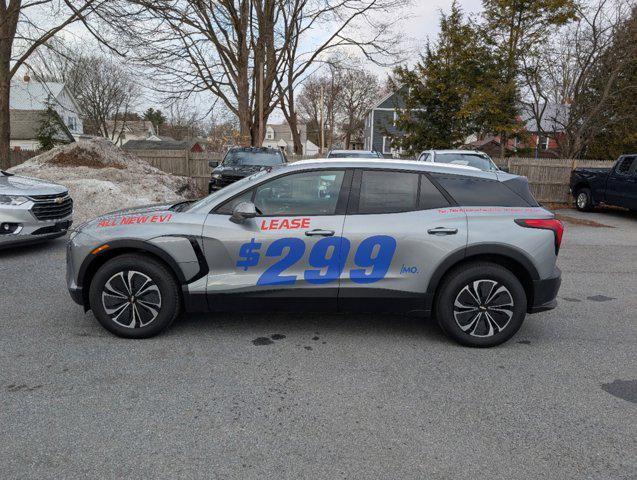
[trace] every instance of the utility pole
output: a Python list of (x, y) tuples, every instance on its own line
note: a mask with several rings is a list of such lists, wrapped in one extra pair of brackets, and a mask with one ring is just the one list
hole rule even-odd
[(321, 83), (320, 90), (320, 109), (319, 107), (320, 115), (319, 113), (320, 119), (319, 121), (320, 125), (320, 136), (319, 140), (320, 142), (319, 151), (320, 156), (323, 154), (324, 140), (324, 129), (323, 114), (324, 92), (324, 88)]
[(264, 128), (263, 121), (264, 117), (263, 112), (263, 95), (264, 73), (264, 65), (262, 61), (259, 66), (259, 92), (258, 97), (259, 105), (258, 109), (259, 111), (259, 125), (258, 132), (259, 138), (257, 143), (259, 147), (261, 146), (264, 138)]

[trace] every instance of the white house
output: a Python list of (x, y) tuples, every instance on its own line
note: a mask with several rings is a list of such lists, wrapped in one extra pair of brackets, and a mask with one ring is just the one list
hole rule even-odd
[[(279, 148), (284, 151), (288, 156), (294, 154), (294, 144), (291, 129), (287, 123), (281, 124), (266, 124), (265, 137), (262, 146), (272, 148)], [(319, 150), (317, 146), (307, 139), (307, 134), (306, 125), (300, 123), (299, 128), (303, 150), (302, 155), (317, 155)]]
[[(54, 109), (75, 140), (83, 134), (83, 125), (79, 109), (73, 97), (64, 84), (57, 82), (38, 82), (25, 75), (24, 79), (12, 80), (10, 87), (10, 111), (14, 112), (14, 118), (19, 118), (24, 121), (29, 118), (35, 119), (39, 117), (33, 114), (25, 115), (18, 112), (44, 112), (49, 105)], [(12, 138), (11, 143), (12, 148), (32, 149), (37, 143), (35, 139), (24, 139)], [(29, 131), (38, 131), (36, 126)]]
[(115, 143), (120, 147), (129, 141), (144, 140), (159, 141), (163, 140), (158, 135), (156, 129), (151, 121), (143, 120), (128, 120), (115, 122), (107, 119), (106, 124), (107, 132), (101, 132), (108, 138), (113, 138)]

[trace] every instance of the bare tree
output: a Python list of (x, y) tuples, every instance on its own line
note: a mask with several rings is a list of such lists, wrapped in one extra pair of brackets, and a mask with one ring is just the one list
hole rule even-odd
[[(283, 33), (281, 53), (283, 61), (281, 75), (276, 77), (277, 88), (279, 92), (281, 109), (292, 131), (295, 153), (301, 153), (302, 148), (298, 125), (298, 115), (295, 99), (295, 93), (299, 85), (308, 75), (312, 66), (327, 61), (331, 68), (335, 68), (334, 57), (326, 59), (326, 54), (344, 49), (354, 49), (376, 63), (388, 65), (400, 62), (398, 47), (401, 43), (392, 31), (395, 20), (389, 13), (409, 4), (411, 0), (293, 0), (282, 2), (281, 12)], [(311, 49), (305, 50), (303, 46), (307, 39), (317, 29), (323, 29), (325, 39), (317, 45), (313, 44)], [(335, 119), (333, 117), (327, 121), (331, 127), (328, 133), (328, 145), (333, 144)], [(333, 115), (336, 110), (333, 106), (327, 108)]]
[(85, 55), (78, 49), (58, 44), (54, 50), (44, 50), (38, 53), (33, 61), (29, 62), (29, 67), (38, 81), (54, 81), (64, 83), (77, 103), (84, 122), (84, 133), (102, 136), (117, 144), (123, 140), (127, 123), (135, 117), (134, 109), (141, 90), (134, 77), (122, 62), (115, 58), (103, 55)]
[(365, 115), (373, 106), (375, 101), (379, 98), (381, 88), (376, 76), (359, 68), (346, 70), (341, 78), (341, 87), (337, 102), (343, 118), (341, 124), (344, 148), (349, 150), (353, 139), (361, 140), (363, 132)]
[[(208, 93), (218, 100), (238, 118), (242, 144), (258, 144), (259, 124), (265, 122), (278, 103), (274, 89), (274, 79), (280, 68), (275, 26), (278, 20), (281, 0), (227, 0), (215, 1), (189, 0), (131, 0), (128, 11), (119, 22), (120, 33), (127, 36), (128, 44), (134, 49), (136, 60), (151, 70), (151, 76), (159, 86), (154, 87), (170, 101)], [(258, 92), (262, 92), (263, 104), (263, 118), (259, 118)], [(263, 82), (257, 72), (263, 70)]]
[(8, 168), (10, 164), (9, 156), (10, 134), (9, 107), (11, 80), (14, 76), (25, 64), (34, 52), (49, 42), (70, 25), (79, 22), (83, 23), (90, 33), (99, 40), (104, 40), (100, 33), (87, 22), (90, 17), (101, 15), (100, 10), (112, 8), (115, 2), (104, 0), (0, 0), (0, 168)]
[[(563, 154), (569, 158), (578, 158), (585, 153), (587, 145), (612, 122), (620, 122), (624, 120), (609, 113), (609, 108), (618, 102), (631, 102), (636, 105), (637, 85), (632, 81), (626, 81), (637, 66), (637, 7), (631, 7), (628, 2), (615, 3), (608, 0), (599, 0), (596, 4), (579, 7), (578, 20), (559, 37), (550, 57), (546, 59), (545, 83), (535, 83), (538, 99), (569, 105), (568, 115), (557, 115), (549, 120), (554, 127), (550, 133), (557, 141)], [(634, 115), (635, 109), (624, 109), (627, 115)]]

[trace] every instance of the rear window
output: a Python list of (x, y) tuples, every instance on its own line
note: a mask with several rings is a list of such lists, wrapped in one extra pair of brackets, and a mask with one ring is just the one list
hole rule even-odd
[(489, 171), (496, 170), (495, 166), (488, 157), (482, 155), (469, 153), (437, 153), (434, 157), (434, 161), (437, 163), (443, 163), (457, 165), (474, 167), (484, 171)]
[(432, 177), (454, 198), (458, 205), (463, 206), (491, 206), (520, 207), (537, 206), (537, 203), (533, 204), (526, 200), (499, 181), (455, 175), (448, 175), (432, 174)]

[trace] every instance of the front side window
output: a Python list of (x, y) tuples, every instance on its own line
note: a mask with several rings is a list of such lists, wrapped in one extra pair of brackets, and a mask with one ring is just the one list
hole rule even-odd
[(234, 209), (239, 203), (252, 201), (253, 190), (251, 189), (243, 193), (226, 202), (216, 209), (216, 213), (221, 214), (225, 214), (230, 215), (233, 213)]
[(418, 193), (419, 175), (415, 173), (379, 171), (362, 171), (361, 185), (358, 209), (358, 214), (371, 214), (394, 213), (418, 210)]
[(344, 174), (342, 170), (319, 171), (296, 173), (276, 178), (257, 187), (254, 198), (254, 202), (260, 214), (270, 216), (321, 215), (335, 215)]
[(383, 136), (383, 153), (386, 154), (390, 154), (392, 150), (391, 149), (391, 139), (390, 139), (385, 136)]
[(634, 162), (634, 157), (624, 157), (618, 164), (616, 169), (617, 173), (624, 175), (629, 175), (631, 170), (631, 167)]

